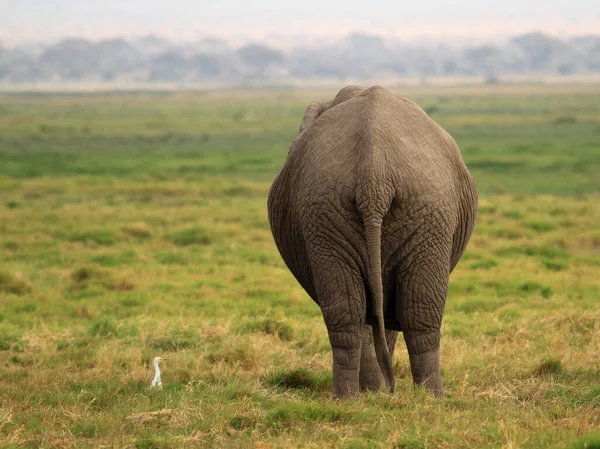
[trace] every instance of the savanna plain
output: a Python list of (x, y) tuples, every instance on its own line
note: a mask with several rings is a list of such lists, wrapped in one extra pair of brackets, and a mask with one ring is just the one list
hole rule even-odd
[[(396, 87), (395, 92), (415, 101), (454, 136), (476, 181), (480, 197), (479, 221), (464, 256), (451, 277), (442, 330), (442, 371), (446, 396), (442, 401), (412, 386), (408, 357), (401, 338), (393, 358), (398, 391), (393, 395), (371, 393), (343, 402), (331, 401), (331, 351), (319, 309), (298, 285), (276, 251), (267, 222), (266, 201), (269, 186), (283, 162), (308, 101), (330, 99), (335, 91), (269, 90), (210, 92), (0, 95), (0, 446), (7, 447), (127, 447), (143, 449), (175, 447), (324, 448), (600, 448), (600, 86)], [(149, 390), (154, 356), (163, 356), (163, 391)]]

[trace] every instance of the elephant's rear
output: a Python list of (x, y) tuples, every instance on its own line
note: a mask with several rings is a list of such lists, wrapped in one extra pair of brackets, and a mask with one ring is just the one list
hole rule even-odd
[[(367, 248), (367, 223), (381, 223), (381, 271), (386, 290), (392, 289), (390, 275), (402, 258), (410, 257), (412, 239), (421, 232), (429, 235), (431, 244), (445, 245), (444, 253), (437, 257), (447, 259), (448, 271), (452, 270), (460, 258), (474, 226), (477, 208), (477, 196), (473, 180), (453, 139), (414, 103), (394, 96), (385, 89), (374, 87), (349, 96), (325, 112), (301, 133), (292, 146), (285, 164), (271, 189), (269, 200), (269, 217), (277, 245), (288, 266), (308, 293), (317, 301), (311, 264), (312, 251), (321, 251), (335, 239), (346, 263), (355, 266), (367, 280), (371, 268)], [(393, 328), (400, 328), (401, 324), (389, 318)]]
[[(374, 87), (349, 98), (326, 111), (298, 137), (291, 150), (281, 175), (289, 187), (290, 200), (304, 212), (316, 209), (332, 208), (331, 212), (344, 216), (354, 228), (355, 221), (364, 223), (375, 217), (383, 219), (384, 228), (383, 239), (391, 233), (385, 230), (391, 217), (419, 220), (419, 214), (435, 209), (444, 215), (445, 228), (458, 227), (455, 253), (460, 253), (474, 225), (477, 206), (477, 197), (474, 182), (453, 139), (415, 104), (407, 100), (396, 97), (383, 88)], [(309, 213), (300, 219), (312, 220)], [(458, 259), (453, 256), (452, 268)], [(391, 240), (386, 248), (395, 246)], [(331, 194), (330, 204), (324, 204)]]
[[(334, 384), (338, 365), (339, 378), (345, 378), (345, 359), (355, 362), (353, 348), (362, 347), (358, 329), (366, 323), (372, 324), (378, 363), (389, 383), (393, 385), (390, 354), (387, 346), (385, 328), (404, 331), (411, 359), (422, 354), (433, 354), (439, 346), (439, 332), (448, 276), (462, 253), (474, 225), (477, 200), (473, 181), (452, 138), (413, 103), (395, 97), (380, 87), (352, 92), (329, 109), (307, 126), (293, 144), (284, 167), (273, 184), (269, 196), (269, 218), (274, 237), (283, 259), (301, 285), (321, 307), (334, 351)], [(434, 283), (429, 291), (417, 288), (423, 283)], [(342, 355), (336, 363), (336, 353)], [(432, 309), (434, 317), (427, 316)]]

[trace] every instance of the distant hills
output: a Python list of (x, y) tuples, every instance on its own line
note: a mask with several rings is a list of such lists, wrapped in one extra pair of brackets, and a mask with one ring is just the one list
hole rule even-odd
[(330, 80), (361, 79), (370, 80), (383, 77), (456, 77), (485, 76), (491, 83), (508, 75), (547, 75), (600, 74), (600, 35), (582, 36), (563, 40), (536, 32), (515, 37), (502, 44), (455, 47), (440, 44), (418, 45), (373, 35), (353, 33), (335, 42), (320, 45), (299, 43), (296, 47), (284, 49), (271, 42), (258, 42), (236, 47), (226, 40), (215, 38), (205, 38), (195, 42), (177, 43), (155, 36), (127, 40), (122, 38), (98, 41), (73, 38), (50, 44), (33, 44), (7, 48), (0, 43), (0, 83), (7, 85), (38, 83), (200, 83), (207, 82), (233, 85), (257, 83), (290, 82), (301, 80)]

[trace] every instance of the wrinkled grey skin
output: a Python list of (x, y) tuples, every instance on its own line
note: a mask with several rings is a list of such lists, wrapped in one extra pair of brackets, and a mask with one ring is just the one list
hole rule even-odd
[(414, 103), (397, 97), (379, 86), (366, 89), (348, 85), (330, 102), (309, 104), (301, 124), (300, 132), (290, 148), (285, 164), (271, 187), (268, 201), (269, 221), (277, 247), (286, 264), (304, 289), (321, 308), (333, 352), (333, 395), (337, 398), (354, 395), (363, 390), (395, 390), (391, 360), (398, 332), (402, 331), (407, 346), (414, 384), (421, 384), (439, 396), (443, 395), (440, 367), (440, 331), (449, 275), (459, 260), (473, 229), (477, 212), (477, 196), (474, 182), (453, 139)]

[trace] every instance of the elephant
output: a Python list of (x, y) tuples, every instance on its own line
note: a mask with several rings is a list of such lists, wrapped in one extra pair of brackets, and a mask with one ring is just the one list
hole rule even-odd
[(398, 334), (402, 332), (407, 349), (414, 386), (421, 385), (437, 396), (443, 396), (440, 368), (440, 331), (450, 275), (461, 257), (473, 230), (477, 215), (478, 199), (474, 181), (453, 138), (412, 101), (400, 97), (380, 86), (366, 88), (347, 86), (340, 90), (332, 101), (309, 103), (283, 166), (273, 181), (268, 197), (268, 217), (273, 238), (283, 260), (297, 281), (320, 308), (327, 330), (333, 358), (333, 399), (343, 399), (371, 389), (394, 393), (395, 385), (392, 358)]

